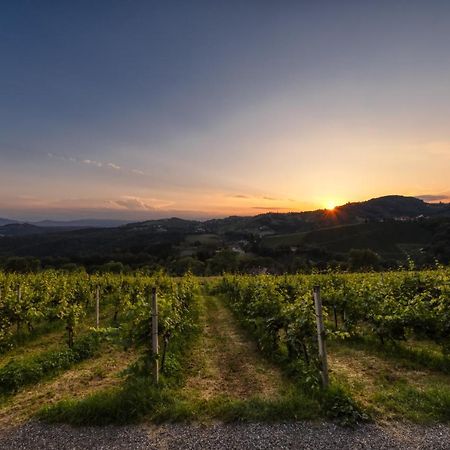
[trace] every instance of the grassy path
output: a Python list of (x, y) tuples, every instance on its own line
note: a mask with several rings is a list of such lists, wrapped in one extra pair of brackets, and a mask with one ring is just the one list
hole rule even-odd
[(99, 390), (121, 384), (122, 379), (118, 376), (137, 356), (135, 352), (130, 351), (126, 352), (116, 347), (108, 347), (98, 356), (80, 363), (61, 374), (58, 378), (42, 382), (24, 389), (0, 405), (0, 429), (4, 429), (20, 424), (33, 416), (41, 407), (53, 404), (62, 399), (71, 398), (80, 398)]
[(344, 344), (330, 346), (329, 361), (332, 377), (341, 384), (345, 385), (354, 398), (374, 417), (381, 421), (410, 419), (415, 422), (450, 422), (450, 375), (431, 370), (423, 367), (417, 368), (410, 367), (401, 360), (395, 361), (391, 358), (385, 358), (368, 350), (354, 348)]
[(66, 346), (66, 333), (62, 330), (56, 329), (40, 335), (20, 345), (17, 345), (12, 349), (0, 354), (0, 367), (6, 365), (9, 361), (33, 356), (42, 352), (54, 350)]
[(195, 322), (199, 325), (191, 342), (182, 343), (186, 351), (180, 359), (180, 371), (173, 379), (167, 371), (159, 387), (155, 386), (150, 379), (142, 376), (131, 377), (124, 389), (103, 391), (93, 397), (80, 392), (80, 402), (57, 404), (55, 408), (47, 410), (47, 417), (52, 421), (81, 424), (106, 423), (127, 423), (129, 419), (153, 422), (208, 422), (212, 420), (231, 421), (241, 420), (254, 421), (260, 420), (307, 419), (316, 418), (318, 413), (318, 403), (305, 393), (298, 390), (290, 380), (285, 379), (281, 372), (261, 355), (253, 342), (241, 329), (236, 319), (219, 298), (205, 295), (199, 297)]
[(240, 328), (232, 314), (218, 297), (204, 296), (203, 301), (201, 318), (203, 332), (192, 353), (187, 380), (182, 393), (192, 398), (207, 400), (213, 399), (218, 396), (225, 396), (242, 400), (257, 397), (268, 399), (276, 398), (287, 385), (288, 381), (283, 377), (280, 371), (261, 356), (255, 345)]

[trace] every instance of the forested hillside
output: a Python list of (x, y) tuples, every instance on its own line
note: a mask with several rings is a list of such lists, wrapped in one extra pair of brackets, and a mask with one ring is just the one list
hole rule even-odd
[(163, 268), (175, 274), (184, 274), (188, 269), (199, 275), (219, 274), (223, 272), (266, 272), (276, 273), (308, 271), (314, 268), (324, 269), (329, 266), (350, 270), (392, 268), (406, 264), (410, 258), (419, 266), (433, 265), (437, 261), (447, 264), (450, 260), (450, 206), (446, 204), (430, 204), (411, 197), (389, 196), (358, 203), (350, 203), (333, 209), (299, 213), (271, 213), (248, 217), (231, 217), (200, 222), (175, 218), (149, 221), (108, 228), (80, 227), (45, 227), (29, 224), (10, 224), (0, 227), (0, 261), (7, 270), (34, 270), (38, 267), (74, 269), (82, 266), (89, 270), (112, 270), (120, 271), (139, 268), (151, 270)]

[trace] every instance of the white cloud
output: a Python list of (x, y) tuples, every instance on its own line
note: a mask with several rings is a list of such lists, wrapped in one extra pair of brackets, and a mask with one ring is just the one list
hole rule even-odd
[(125, 168), (113, 162), (104, 162), (96, 160), (90, 159), (78, 159), (74, 157), (69, 157), (48, 152), (47, 155), (49, 158), (80, 164), (84, 164), (101, 168), (107, 168), (112, 169), (116, 171), (120, 171), (124, 173), (140, 175), (146, 175), (143, 171), (136, 169), (131, 169)]
[(84, 159), (84, 160), (80, 161), (85, 164), (92, 165), (99, 167), (103, 167), (103, 163), (93, 160), (88, 159)]
[(153, 211), (162, 208), (166, 208), (173, 205), (173, 202), (160, 199), (150, 198), (143, 198), (132, 196), (122, 196), (119, 200), (115, 200), (110, 202), (122, 208), (129, 210), (140, 210)]

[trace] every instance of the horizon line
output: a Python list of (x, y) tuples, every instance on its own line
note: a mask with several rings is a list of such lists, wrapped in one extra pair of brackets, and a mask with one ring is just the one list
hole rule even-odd
[[(88, 216), (84, 217), (80, 216), (74, 216), (74, 218), (51, 218), (51, 213), (47, 216), (23, 219), (19, 218), (14, 218), (7, 214), (3, 215), (0, 211), (0, 219), (18, 223), (34, 225), (44, 222), (56, 222), (69, 224), (73, 222), (115, 222), (125, 224), (152, 221), (176, 219), (203, 222), (210, 220), (221, 219), (232, 217), (254, 217), (266, 214), (297, 214), (331, 210), (351, 204), (363, 203), (372, 200), (389, 197), (395, 197), (414, 198), (422, 201), (428, 204), (450, 204), (450, 196), (442, 195), (428, 195), (416, 196), (396, 194), (390, 194), (359, 201), (350, 201), (337, 205), (335, 205), (331, 208), (323, 207), (314, 209), (292, 210), (288, 210), (288, 208), (261, 208), (264, 212), (253, 214), (211, 214), (203, 213), (199, 211), (197, 216), (196, 211), (175, 211), (173, 216), (170, 211), (156, 210), (148, 211), (149, 214), (157, 214), (167, 212), (167, 215), (161, 215), (161, 217), (153, 217), (116, 218), (109, 216), (102, 217)], [(145, 214), (147, 211), (139, 210), (129, 210), (121, 211), (113, 210), (116, 214), (119, 212), (126, 213)], [(255, 211), (260, 207), (254, 207)], [(280, 212), (281, 209), (286, 210)], [(175, 214), (180, 212), (183, 214)]]

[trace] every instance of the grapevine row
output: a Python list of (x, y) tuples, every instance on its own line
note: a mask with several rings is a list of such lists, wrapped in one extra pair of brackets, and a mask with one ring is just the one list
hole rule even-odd
[(178, 280), (159, 274), (152, 276), (123, 276), (108, 274), (91, 276), (84, 274), (62, 274), (55, 271), (48, 271), (37, 274), (25, 275), (0, 273), (0, 349), (4, 350), (11, 346), (15, 335), (25, 329), (31, 332), (39, 325), (57, 322), (63, 323), (67, 332), (69, 348), (73, 346), (74, 336), (78, 328), (87, 318), (89, 311), (93, 311), (97, 289), (102, 300), (102, 306), (107, 303), (113, 308), (113, 324), (122, 330), (126, 336), (134, 340), (145, 340), (149, 334), (150, 313), (150, 292), (153, 287), (157, 287), (160, 313), (160, 330), (166, 340), (175, 332), (182, 332), (185, 314), (191, 304), (196, 288), (196, 282), (190, 275)]
[(217, 288), (227, 299), (240, 318), (255, 334), (261, 348), (271, 352), (284, 352), (290, 361), (302, 358), (309, 363), (312, 355), (316, 353), (316, 320), (314, 310), (312, 292), (315, 285), (321, 286), (328, 335), (336, 335), (342, 338), (358, 335), (372, 335), (377, 337), (381, 343), (403, 341), (409, 338), (432, 340), (440, 346), (444, 354), (450, 353), (450, 271), (447, 267), (429, 271), (400, 271), (396, 272), (347, 274), (330, 272), (326, 274), (273, 276), (268, 275), (252, 276), (225, 276)]

